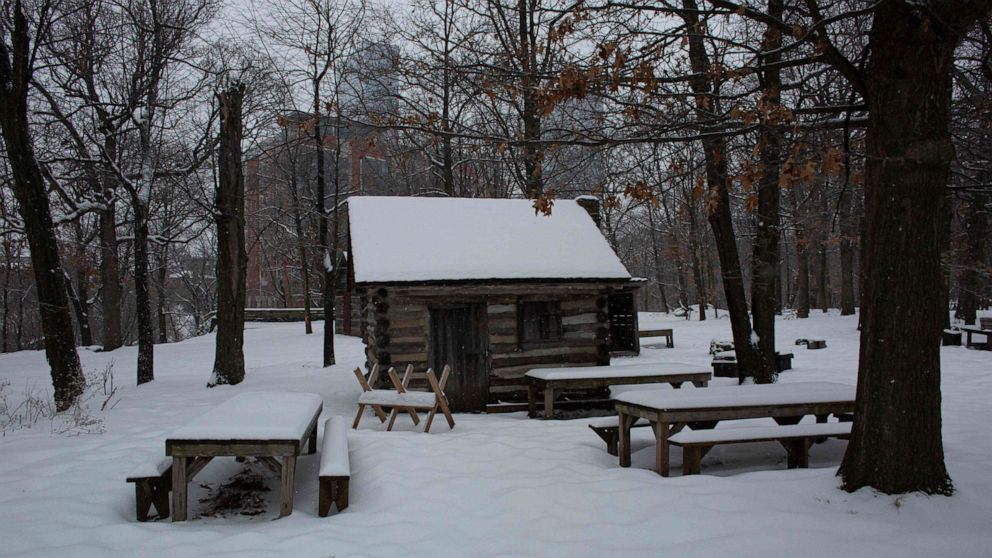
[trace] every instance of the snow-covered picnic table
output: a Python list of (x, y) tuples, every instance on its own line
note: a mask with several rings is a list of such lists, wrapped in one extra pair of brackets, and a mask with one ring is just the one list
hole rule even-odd
[(238, 394), (191, 421), (168, 436), (166, 440), (166, 455), (173, 457), (172, 476), (173, 521), (186, 521), (187, 483), (216, 456), (252, 456), (281, 476), (282, 499), (280, 517), (291, 514), (293, 508), (294, 480), (296, 461), (306, 443), (310, 454), (316, 452), (317, 421), (322, 409), (322, 399), (315, 394), (280, 392), (248, 392)]
[(553, 408), (556, 389), (591, 389), (608, 387), (612, 385), (667, 383), (678, 389), (685, 382), (690, 382), (697, 387), (706, 387), (711, 377), (711, 372), (698, 365), (675, 362), (645, 363), (609, 366), (553, 368), (532, 369), (526, 373), (528, 384), (528, 407), (531, 418), (536, 415), (537, 392), (543, 389), (545, 405), (544, 419), (550, 419), (553, 415)]
[(825, 422), (829, 415), (853, 413), (855, 403), (855, 386), (829, 382), (796, 382), (771, 384), (712, 387), (705, 390), (657, 390), (624, 392), (614, 397), (619, 420), (619, 459), (621, 467), (629, 467), (631, 462), (630, 433), (631, 426), (639, 417), (648, 420), (652, 425), (656, 440), (656, 471), (663, 476), (669, 476), (668, 438), (688, 425), (694, 430), (714, 428), (719, 421), (770, 417), (780, 424), (797, 424), (805, 415), (815, 415), (818, 422)]

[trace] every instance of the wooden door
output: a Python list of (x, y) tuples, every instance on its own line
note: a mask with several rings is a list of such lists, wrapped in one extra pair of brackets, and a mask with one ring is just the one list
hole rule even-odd
[(445, 390), (452, 410), (460, 412), (482, 411), (488, 402), (489, 385), (487, 360), (485, 352), (484, 309), (483, 305), (461, 305), (430, 308), (430, 326), (429, 359), (430, 365), (439, 376), (445, 364), (451, 366), (451, 373)]
[(610, 351), (615, 352), (637, 352), (639, 348), (638, 344), (636, 315), (633, 294), (627, 293), (610, 294), (608, 299), (610, 334)]

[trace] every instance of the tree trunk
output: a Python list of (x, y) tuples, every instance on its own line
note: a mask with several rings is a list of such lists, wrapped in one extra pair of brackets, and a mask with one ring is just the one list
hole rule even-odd
[(215, 206), (215, 216), (217, 231), (217, 327), (215, 361), (208, 387), (238, 384), (243, 381), (245, 374), (243, 345), (244, 341), (244, 311), (246, 295), (247, 257), (245, 238), (245, 186), (242, 165), (242, 109), (245, 87), (239, 84), (217, 94), (220, 116), (220, 129), (218, 185)]
[(109, 351), (119, 348), (122, 344), (121, 311), (122, 289), (119, 266), (115, 203), (112, 193), (110, 199), (105, 199), (107, 207), (99, 212), (100, 242), (101, 257), (100, 264), (102, 324), (102, 343), (104, 351)]
[(826, 243), (825, 232), (824, 237), (818, 242), (817, 249), (818, 264), (817, 265), (817, 304), (823, 313), (828, 312), (830, 299), (829, 292), (829, 281), (828, 258)]
[(659, 252), (659, 246), (657, 240), (657, 231), (655, 230), (654, 207), (649, 203), (647, 208), (652, 246), (652, 251), (654, 262), (656, 281), (662, 307), (662, 312), (668, 313), (669, 307), (664, 288), (662, 263)]
[(968, 205), (965, 216), (964, 231), (966, 238), (965, 258), (961, 265), (962, 270), (959, 279), (956, 317), (963, 320), (965, 324), (972, 325), (976, 323), (978, 304), (983, 283), (978, 270), (984, 266), (986, 241), (988, 234), (988, 220), (985, 213), (986, 195), (979, 193), (973, 193), (968, 200)]
[(305, 330), (305, 334), (309, 335), (313, 333), (310, 293), (310, 275), (308, 255), (303, 227), (302, 208), (300, 200), (296, 161), (295, 157), (290, 159), (290, 189), (293, 206), (293, 218), (301, 269)]
[(871, 56), (865, 71), (869, 117), (866, 139), (865, 207), (867, 226), (863, 247), (866, 263), (856, 412), (852, 434), (840, 471), (846, 491), (869, 486), (888, 494), (918, 491), (934, 494), (949, 494), (954, 490), (945, 466), (941, 432), (940, 330), (946, 308), (940, 297), (943, 279), (940, 258), (940, 230), (948, 217), (947, 184), (953, 147), (948, 130), (953, 52), (969, 26), (989, 12), (992, 2), (961, 3), (946, 1), (929, 3), (926, 11), (910, 3), (884, 2), (877, 6), (869, 39)]
[(147, 208), (138, 196), (133, 196), (132, 203), (134, 216), (134, 279), (138, 337), (137, 378), (137, 384), (140, 385), (154, 380), (154, 337), (150, 290)]
[(68, 276), (66, 280), (70, 288), (69, 292), (70, 298), (75, 297), (72, 301), (76, 311), (76, 316), (80, 337), (80, 345), (89, 347), (93, 344), (92, 332), (89, 321), (89, 308), (86, 267), (88, 263), (86, 251), (86, 241), (79, 219), (73, 222), (76, 247), (76, 258), (77, 264), (72, 272), (75, 279), (75, 288), (73, 288), (72, 279)]
[(798, 202), (799, 195), (796, 186), (790, 189), (792, 196), (792, 201), (796, 224), (795, 234), (797, 265), (796, 296), (795, 308), (797, 318), (808, 318), (811, 306), (810, 287), (810, 273), (809, 246), (804, 227), (799, 221), (801, 220), (800, 209)]
[[(775, 316), (778, 304), (776, 289), (779, 266), (779, 200), (780, 196), (778, 183), (781, 167), (781, 136), (776, 127), (779, 118), (780, 96), (780, 73), (777, 64), (780, 60), (781, 32), (769, 26), (764, 35), (762, 63), (770, 66), (761, 75), (763, 118), (758, 144), (760, 152), (762, 175), (757, 184), (757, 222), (752, 261), (752, 287), (751, 308), (753, 316), (753, 329), (758, 338), (757, 344), (759, 365), (754, 371), (754, 383), (774, 383), (777, 378), (777, 359), (775, 353)], [(782, 18), (783, 0), (768, 0), (768, 15), (778, 20)]]
[(164, 245), (162, 249), (161, 255), (158, 262), (156, 286), (157, 295), (156, 300), (157, 305), (156, 310), (158, 324), (159, 344), (168, 343), (168, 329), (166, 308), (167, 304), (168, 257), (168, 245)]
[(0, 124), (12, 177), (11, 186), (17, 201), (29, 247), (36, 288), (46, 355), (51, 371), (56, 409), (62, 411), (67, 410), (84, 390), (85, 381), (75, 346), (63, 268), (61, 264), (43, 176), (34, 152), (27, 117), (27, 94), (32, 72), (28, 23), (24, 16), (20, 2), (15, 2), (11, 16), (10, 45), (5, 35), (0, 42)]
[[(762, 366), (756, 346), (752, 342), (751, 327), (739, 255), (733, 226), (726, 172), (728, 155), (723, 137), (702, 139), (708, 192), (705, 198), (708, 211), (708, 220), (714, 235), (719, 260), (724, 291), (732, 328), (738, 367), (741, 375), (760, 375)], [(690, 63), (693, 72), (698, 76), (689, 81), (695, 95), (697, 119), (703, 121), (709, 118), (709, 111), (714, 110), (711, 86), (706, 77), (711, 68), (709, 57), (705, 49), (705, 24), (698, 20), (698, 6), (695, 0), (682, 0), (683, 10), (680, 15), (686, 21)], [(701, 307), (701, 315), (706, 312)]]

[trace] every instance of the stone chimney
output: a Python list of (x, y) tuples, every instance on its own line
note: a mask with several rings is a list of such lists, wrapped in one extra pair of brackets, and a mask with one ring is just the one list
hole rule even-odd
[(600, 210), (600, 202), (597, 197), (590, 195), (585, 195), (575, 198), (576, 202), (589, 213), (598, 229), (601, 225)]

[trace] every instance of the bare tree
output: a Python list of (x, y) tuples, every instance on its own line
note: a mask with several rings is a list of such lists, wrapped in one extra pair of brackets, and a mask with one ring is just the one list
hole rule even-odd
[(36, 46), (50, 24), (51, 6), (47, 1), (39, 5), (32, 30), (19, 0), (3, 5), (3, 39), (0, 43), (0, 128), (13, 177), (11, 186), (17, 199), (24, 231), (29, 243), (45, 342), (46, 357), (51, 368), (56, 408), (61, 411), (68, 409), (83, 391), (84, 379), (75, 346), (64, 274), (61, 264), (42, 169), (35, 156), (29, 127), (27, 106), (28, 92), (34, 68)]

